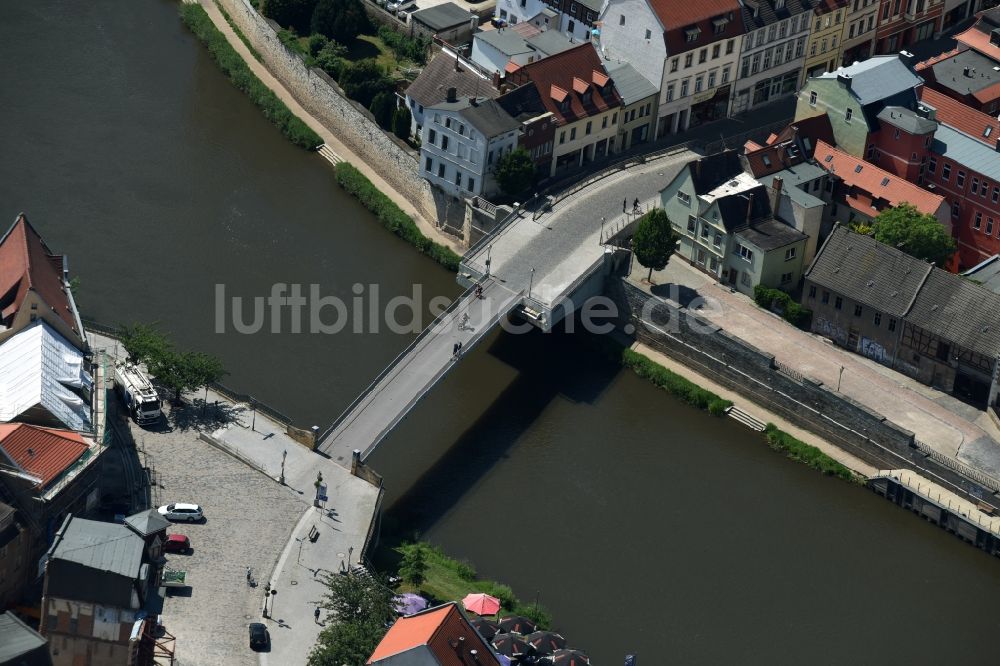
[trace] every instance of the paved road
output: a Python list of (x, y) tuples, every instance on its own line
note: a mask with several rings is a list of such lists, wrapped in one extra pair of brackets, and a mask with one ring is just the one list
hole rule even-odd
[[(483, 299), (478, 298), (471, 292), (467, 292), (456, 306), (417, 338), (414, 342), (335, 423), (334, 429), (321, 438), (317, 448), (340, 464), (350, 467), (353, 450), (360, 450), (364, 461), (384, 437), (432, 387), (446, 375), (462, 355), (469, 351), (509, 312), (521, 301), (521, 295), (490, 278), (484, 284)], [(453, 355), (455, 343), (462, 343), (462, 351), (458, 359)]]

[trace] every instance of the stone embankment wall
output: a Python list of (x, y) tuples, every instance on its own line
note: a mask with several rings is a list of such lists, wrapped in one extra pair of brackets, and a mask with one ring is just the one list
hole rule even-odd
[(946, 466), (919, 448), (913, 433), (817, 381), (781, 366), (773, 356), (757, 349), (683, 308), (676, 308), (640, 289), (623, 278), (613, 277), (607, 280), (605, 290), (618, 306), (618, 327), (648, 345), (686, 364), (750, 400), (854, 454), (880, 469), (911, 467), (940, 484), (975, 501), (1000, 506), (992, 488), (975, 480), (974, 469), (963, 475), (959, 466)]
[(436, 225), (437, 216), (430, 184), (419, 176), (417, 159), (388, 136), (337, 88), (336, 84), (318, 70), (307, 68), (299, 56), (289, 50), (281, 43), (272, 27), (246, 0), (218, 0), (223, 7), (261, 56), (266, 66), (291, 92), (299, 103), (359, 156), (401, 195), (414, 205), (427, 220)]

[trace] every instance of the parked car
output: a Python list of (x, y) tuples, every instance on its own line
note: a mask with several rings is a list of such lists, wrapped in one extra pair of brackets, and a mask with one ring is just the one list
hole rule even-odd
[(180, 534), (169, 534), (164, 545), (164, 552), (181, 553), (187, 553), (191, 550), (190, 541), (186, 535)]
[(200, 521), (203, 517), (203, 512), (201, 507), (197, 504), (181, 503), (173, 503), (158, 508), (158, 513), (165, 518), (169, 520), (180, 521)]
[(251, 623), (249, 626), (249, 641), (251, 649), (266, 649), (270, 643), (270, 639), (268, 631), (265, 625), (261, 623)]
[(386, 6), (386, 10), (394, 14), (401, 10), (412, 11), (416, 8), (416, 3), (412, 0), (397, 0), (399, 1), (389, 2)]

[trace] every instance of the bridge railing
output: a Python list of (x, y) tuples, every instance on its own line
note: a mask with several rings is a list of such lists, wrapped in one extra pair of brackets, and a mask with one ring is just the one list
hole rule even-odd
[(443, 311), (400, 353), (340, 415), (334, 421), (317, 439), (317, 444), (323, 442), (375, 388), (396, 366), (399, 362), (417, 346), (448, 314), (452, 312), (474, 291), (474, 287), (470, 287), (457, 298)]

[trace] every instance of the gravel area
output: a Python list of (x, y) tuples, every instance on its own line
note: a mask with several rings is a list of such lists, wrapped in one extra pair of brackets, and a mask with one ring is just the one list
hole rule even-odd
[[(181, 501), (201, 504), (206, 517), (204, 523), (177, 523), (167, 532), (187, 534), (194, 550), (190, 555), (168, 554), (168, 567), (186, 571), (189, 589), (166, 596), (162, 616), (166, 630), (176, 637), (176, 666), (247, 664), (258, 664), (258, 657), (248, 646), (247, 623), (259, 620), (264, 585), (292, 531), (307, 506), (287, 488), (198, 438), (197, 429), (176, 427), (155, 432), (132, 426), (134, 438), (144, 447), (160, 486), (153, 491), (160, 504)], [(254, 589), (248, 587), (244, 573), (249, 565), (261, 585)]]

